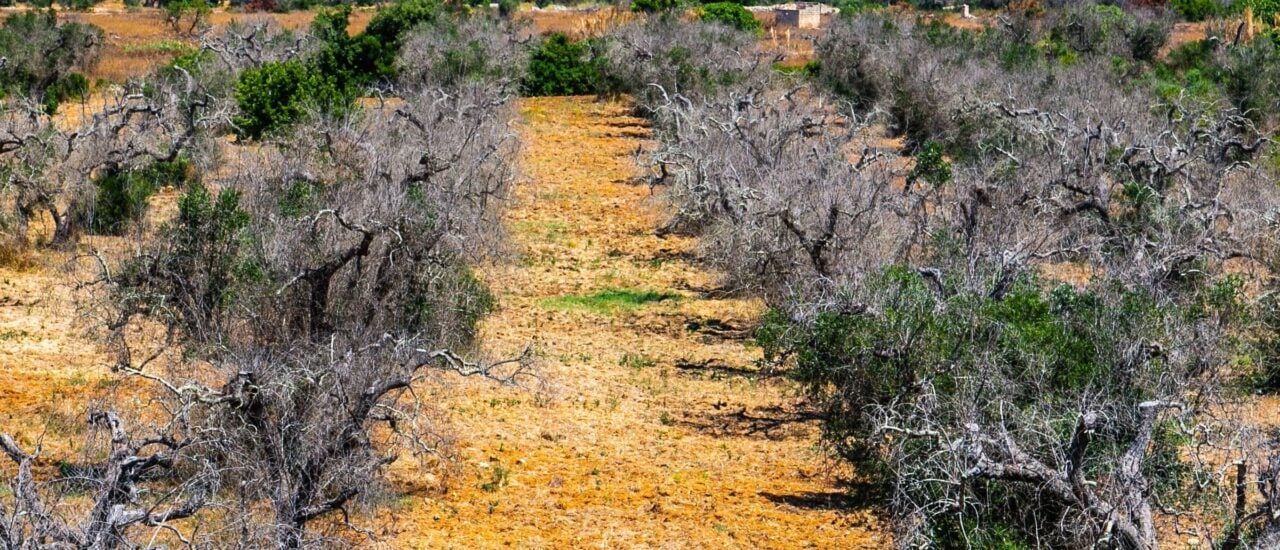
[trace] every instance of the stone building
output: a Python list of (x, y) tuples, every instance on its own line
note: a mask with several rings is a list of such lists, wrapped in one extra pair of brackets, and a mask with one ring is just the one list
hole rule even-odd
[(775, 19), (775, 25), (781, 27), (791, 27), (803, 29), (815, 29), (821, 27), (824, 16), (837, 14), (839, 9), (823, 4), (808, 2), (797, 2), (788, 4), (782, 4), (774, 7)]

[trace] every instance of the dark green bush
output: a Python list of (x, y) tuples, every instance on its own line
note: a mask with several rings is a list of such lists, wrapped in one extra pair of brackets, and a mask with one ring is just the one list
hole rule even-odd
[(332, 79), (339, 88), (363, 88), (381, 81), (389, 81), (396, 76), (395, 56), (398, 50), (398, 37), (386, 43), (378, 36), (365, 32), (353, 37), (346, 33), (351, 9), (348, 5), (333, 9), (320, 10), (311, 25), (311, 32), (323, 42), (311, 61), (316, 71)]
[(1223, 8), (1218, 0), (1171, 0), (1169, 4), (1182, 18), (1188, 21), (1197, 22), (1212, 18), (1222, 14)]
[(260, 67), (246, 70), (240, 76), (235, 92), (240, 114), (232, 118), (239, 138), (257, 139), (296, 123), (311, 111), (329, 114), (339, 113), (351, 107), (356, 92), (348, 87), (342, 87), (334, 77), (324, 74), (315, 67), (297, 61), (264, 64)]
[(1232, 3), (1232, 9), (1241, 10), (1246, 6), (1252, 6), (1254, 11), (1255, 16), (1260, 18), (1264, 21), (1270, 23), (1276, 15), (1280, 15), (1280, 0), (1245, 0)]
[(142, 168), (117, 170), (100, 175), (94, 181), (97, 191), (88, 230), (96, 234), (120, 234), (132, 223), (142, 219), (146, 212), (148, 199), (159, 189), (168, 186), (181, 186), (191, 181), (194, 174), (190, 162), (182, 158), (171, 162), (156, 162)]
[(821, 84), (835, 94), (852, 102), (857, 109), (868, 109), (885, 95), (888, 87), (881, 76), (875, 72), (877, 68), (868, 58), (869, 49), (865, 42), (866, 38), (855, 33), (844, 32), (831, 34), (817, 46), (814, 76)]
[(600, 69), (598, 60), (593, 56), (593, 42), (589, 40), (576, 42), (570, 40), (565, 34), (553, 33), (542, 40), (530, 56), (527, 74), (521, 85), (521, 94), (528, 96), (577, 95), (598, 93), (600, 89)]
[(102, 0), (58, 0), (58, 4), (64, 8), (77, 11), (84, 11), (89, 9)]
[(651, 13), (666, 12), (676, 9), (679, 5), (679, 0), (633, 0), (631, 4), (631, 10), (637, 12)]
[[(496, 299), (488, 288), (467, 265), (455, 264), (448, 270), (419, 282), (411, 291), (405, 303), (407, 321), (413, 330), (436, 332), (441, 331), (461, 331), (464, 342), (475, 338), (479, 321), (492, 312), (496, 304)], [(435, 327), (438, 324), (447, 324), (446, 328)]]
[(1255, 40), (1247, 46), (1231, 48), (1227, 52), (1220, 68), (1215, 74), (1225, 95), (1235, 107), (1257, 122), (1262, 122), (1275, 117), (1280, 110), (1280, 94), (1275, 93), (1280, 87), (1280, 46), (1269, 40)]
[[(929, 142), (948, 143), (954, 125), (945, 105), (947, 100), (936, 87), (932, 87), (918, 80), (914, 74), (902, 79), (891, 88), (888, 109), (893, 121), (892, 131), (906, 138), (905, 145), (908, 151), (914, 152)], [(904, 71), (912, 71), (916, 68), (904, 67)]]
[(520, 0), (498, 0), (498, 12), (500, 17), (509, 18), (516, 14), (519, 8)]
[(12, 14), (5, 18), (3, 26), (0, 30), (0, 56), (6, 60), (0, 71), (0, 95), (20, 94), (44, 103), (47, 109), (56, 109), (57, 103), (70, 97), (74, 97), (87, 89), (87, 82), (83, 76), (71, 76), (76, 73), (90, 69), (96, 61), (102, 41), (102, 31), (96, 27), (73, 22), (59, 24), (56, 13), (51, 10), (42, 12), (32, 11)]
[[(957, 426), (1013, 417), (1040, 425), (1065, 427), (1065, 433), (1023, 434), (1018, 444), (1029, 454), (1051, 462), (1077, 420), (1082, 401), (1134, 405), (1152, 397), (1154, 379), (1184, 367), (1159, 360), (1135, 361), (1130, 354), (1134, 340), (1157, 346), (1175, 344), (1163, 330), (1167, 323), (1205, 315), (1202, 310), (1172, 307), (1138, 291), (1116, 289), (1078, 290), (1064, 285), (1048, 291), (1032, 277), (1022, 277), (1001, 295), (988, 288), (969, 289), (945, 276), (934, 278), (904, 267), (891, 267), (876, 275), (850, 300), (800, 319), (777, 311), (766, 315), (756, 337), (768, 358), (793, 360), (792, 376), (804, 384), (814, 402), (822, 404), (826, 439), (840, 456), (857, 464), (859, 474), (871, 484), (870, 498), (888, 498), (897, 475), (929, 462), (930, 456), (949, 441), (887, 437), (877, 431), (885, 410), (901, 406), (905, 417), (893, 417), (911, 428), (910, 411), (926, 411), (929, 426)], [(1018, 506), (1035, 498), (1035, 486), (977, 483), (969, 488), (938, 487), (936, 496), (919, 493), (928, 483), (907, 483), (916, 498), (956, 498), (954, 491), (969, 491), (975, 510), (932, 517), (931, 537), (941, 548), (955, 548), (956, 521), (981, 522), (964, 526), (971, 536), (1009, 544), (1022, 540), (1054, 540), (1037, 528), (1059, 511), (1051, 505)], [(1100, 473), (1108, 470), (1129, 442), (1136, 426), (1117, 422), (1095, 433), (1088, 463)], [(1177, 440), (1154, 437), (1149, 461), (1177, 460)], [(1150, 480), (1156, 485), (1174, 482), (1180, 468), (1153, 468)], [(1070, 547), (1069, 540), (1059, 540), (1050, 547)], [(982, 399), (996, 393), (1001, 399)]]
[(222, 316), (235, 297), (235, 288), (240, 281), (255, 279), (252, 269), (247, 269), (241, 249), (244, 233), (250, 222), (250, 215), (241, 208), (239, 190), (225, 189), (214, 195), (203, 185), (196, 182), (178, 202), (179, 212), (177, 218), (167, 227), (165, 232), (172, 247), (170, 254), (159, 258), (175, 276), (176, 281), (201, 281), (203, 288), (191, 304), (181, 304), (187, 309), (185, 317), (193, 334), (201, 334)]
[(54, 115), (61, 103), (71, 99), (83, 101), (88, 97), (89, 85), (87, 78), (78, 73), (71, 73), (55, 82), (45, 89), (42, 103), (47, 114)]
[(717, 22), (745, 31), (758, 33), (762, 31), (762, 24), (756, 19), (752, 13), (736, 2), (716, 2), (703, 5), (701, 17), (703, 21)]
[(1139, 61), (1154, 62), (1159, 51), (1168, 42), (1170, 29), (1163, 21), (1151, 20), (1153, 21), (1135, 21), (1131, 23), (1125, 34), (1129, 48), (1129, 53), (1132, 58)]
[(355, 90), (393, 81), (397, 75), (397, 56), (402, 45), (405, 33), (417, 26), (438, 20), (441, 13), (441, 5), (433, 0), (401, 0), (379, 11), (363, 33), (352, 36), (347, 32), (351, 10), (349, 4), (319, 11), (311, 26), (311, 31), (323, 44), (310, 61), (319, 73), (331, 79), (339, 89)]
[(1261, 326), (1251, 341), (1258, 364), (1251, 376), (1251, 385), (1258, 391), (1273, 394), (1280, 393), (1280, 300), (1273, 294), (1268, 294), (1258, 303), (1258, 317)]
[(1094, 54), (1105, 53), (1110, 50), (1110, 41), (1118, 36), (1127, 26), (1130, 17), (1122, 10), (1115, 6), (1098, 4), (1069, 9), (1050, 32), (1050, 40), (1063, 43), (1076, 52), (1084, 54)]
[(952, 166), (945, 158), (942, 146), (934, 142), (927, 142), (916, 156), (916, 163), (906, 178), (908, 185), (913, 185), (919, 180), (933, 186), (940, 186), (949, 182), (952, 177)]
[(393, 52), (398, 51), (401, 39), (407, 31), (420, 24), (434, 20), (442, 11), (441, 3), (436, 0), (401, 0), (379, 11), (370, 22), (363, 34), (373, 37)]

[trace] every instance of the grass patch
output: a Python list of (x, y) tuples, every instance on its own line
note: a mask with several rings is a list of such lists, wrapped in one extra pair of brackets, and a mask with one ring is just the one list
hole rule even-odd
[(628, 352), (623, 355), (619, 362), (620, 365), (637, 369), (653, 367), (657, 364), (656, 360), (643, 354), (633, 354)]
[(0, 332), (0, 341), (14, 340), (18, 340), (26, 338), (30, 336), (30, 333), (24, 330), (5, 330)]
[(492, 473), (492, 477), (490, 481), (481, 485), (481, 489), (487, 492), (492, 493), (497, 491), (508, 484), (510, 472), (506, 467), (500, 464), (495, 464)]
[(122, 49), (126, 54), (147, 53), (165, 53), (177, 55), (181, 55), (193, 52), (195, 49), (192, 45), (184, 42), (173, 40), (161, 40), (140, 44), (127, 44), (123, 45)]
[(564, 239), (568, 233), (569, 227), (567, 223), (560, 221), (547, 221), (543, 222), (519, 222), (512, 225), (515, 232), (525, 234), (535, 239), (547, 242), (555, 242)]
[(817, 62), (812, 61), (803, 64), (785, 63), (779, 62), (772, 65), (773, 70), (779, 73), (787, 75), (796, 75), (802, 77), (810, 77), (816, 75), (818, 68)]
[(611, 314), (616, 312), (633, 310), (650, 303), (677, 300), (681, 297), (675, 293), (646, 290), (610, 288), (586, 295), (573, 295), (553, 297), (543, 301), (543, 306), (551, 309), (574, 310), (582, 310), (600, 314)]

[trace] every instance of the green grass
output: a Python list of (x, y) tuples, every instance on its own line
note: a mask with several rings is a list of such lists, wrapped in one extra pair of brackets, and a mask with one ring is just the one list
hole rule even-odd
[(554, 221), (534, 222), (516, 222), (512, 227), (515, 232), (526, 234), (535, 239), (545, 242), (555, 242), (564, 239), (567, 235), (569, 227), (566, 222)]
[(19, 340), (30, 336), (29, 332), (22, 330), (7, 330), (3, 331), (0, 331), (0, 341), (11, 340)]
[(161, 40), (142, 44), (125, 44), (122, 49), (127, 53), (168, 53), (181, 55), (193, 52), (196, 49), (191, 45), (183, 42), (171, 40)]
[(657, 364), (655, 360), (645, 355), (641, 354), (624, 353), (619, 362), (620, 365), (633, 368), (646, 368), (655, 366)]
[(497, 491), (508, 484), (510, 472), (506, 467), (500, 464), (495, 464), (492, 473), (492, 477), (490, 481), (481, 485), (482, 490), (492, 493)]
[(582, 310), (600, 314), (610, 314), (622, 311), (630, 311), (650, 303), (660, 302), (680, 299), (679, 294), (647, 290), (609, 288), (587, 295), (569, 295), (550, 298), (543, 301), (542, 306), (552, 309), (573, 310)]

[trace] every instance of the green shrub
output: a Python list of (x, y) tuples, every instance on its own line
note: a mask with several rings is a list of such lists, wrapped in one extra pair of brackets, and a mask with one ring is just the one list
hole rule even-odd
[[(1167, 305), (1143, 292), (1104, 286), (1096, 290), (1078, 290), (1064, 285), (1050, 290), (1028, 275), (1016, 279), (1000, 294), (989, 288), (966, 288), (959, 277), (930, 277), (907, 267), (891, 267), (870, 278), (861, 290), (834, 305), (800, 318), (777, 311), (766, 315), (756, 337), (768, 358), (794, 361), (791, 373), (823, 408), (825, 439), (872, 484), (872, 496), (887, 497), (901, 467), (928, 478), (930, 458), (951, 441), (889, 437), (877, 431), (888, 411), (897, 409), (904, 416), (892, 416), (905, 429), (912, 429), (911, 410), (927, 416), (927, 425), (951, 427), (1016, 416), (1012, 435), (1025, 453), (1052, 461), (1078, 418), (1080, 402), (1113, 403), (1121, 409), (1151, 398), (1152, 381), (1187, 366), (1161, 360), (1132, 361), (1132, 342), (1139, 341), (1156, 347), (1175, 344), (1177, 336), (1165, 332), (1170, 322), (1203, 317), (1205, 312)], [(911, 496), (923, 499), (943, 498), (927, 491), (971, 491), (975, 509), (960, 516), (982, 521), (965, 529), (980, 540), (1000, 541), (999, 548), (1018, 548), (1020, 540), (1052, 541), (1035, 529), (1055, 513), (1054, 507), (1018, 506), (1032, 499), (1037, 487), (983, 482), (969, 489), (908, 483)], [(1137, 426), (1117, 422), (1095, 433), (1088, 463), (1105, 472), (1123, 452)], [(944, 515), (930, 527), (933, 541), (943, 549), (953, 547), (957, 516)], [(1177, 440), (1156, 438), (1148, 456), (1176, 460)], [(1151, 472), (1152, 484), (1166, 483), (1179, 472), (1174, 467)], [(1063, 426), (1064, 433), (1043, 433), (1029, 426)], [(1073, 547), (1061, 541), (1048, 547)], [(983, 399), (997, 393), (1001, 399)]]
[(919, 180), (936, 187), (943, 185), (950, 181), (952, 177), (952, 166), (945, 158), (942, 146), (934, 142), (927, 142), (916, 156), (916, 163), (906, 179), (908, 185), (913, 185)]
[(1169, 4), (1182, 18), (1188, 21), (1197, 22), (1212, 18), (1221, 14), (1222, 10), (1222, 6), (1218, 0), (1171, 0)]
[(103, 37), (102, 31), (96, 27), (73, 22), (59, 23), (55, 11), (28, 11), (7, 16), (0, 30), (0, 56), (6, 60), (0, 68), (0, 95), (19, 94), (43, 102), (48, 110), (56, 109), (57, 103), (87, 88), (87, 81), (82, 77), (73, 77), (75, 73), (87, 70), (96, 62)]
[(857, 109), (868, 109), (886, 95), (889, 87), (881, 75), (877, 74), (876, 67), (869, 55), (873, 48), (867, 44), (868, 38), (847, 32), (833, 33), (817, 45), (817, 58), (812, 74), (821, 84), (835, 94), (852, 102)]
[(593, 41), (572, 42), (565, 34), (553, 33), (542, 40), (530, 56), (528, 72), (521, 85), (522, 95), (533, 96), (575, 95), (598, 93), (600, 89), (600, 70), (599, 63), (592, 54)]
[(679, 0), (633, 0), (631, 4), (631, 10), (635, 12), (654, 13), (672, 11), (679, 6)]
[(463, 345), (471, 342), (476, 335), (479, 321), (492, 312), (496, 304), (496, 299), (489, 289), (467, 265), (458, 263), (446, 271), (425, 273), (413, 288), (405, 303), (407, 321), (410, 328), (416, 331), (428, 331), (445, 334), (457, 333), (460, 341), (448, 343)]
[(1203, 70), (1207, 67), (1211, 67), (1215, 63), (1214, 55), (1216, 48), (1216, 43), (1206, 40), (1184, 43), (1172, 49), (1169, 53), (1166, 60), (1166, 67), (1179, 72), (1190, 70)]
[(1051, 31), (1049, 40), (1063, 43), (1078, 53), (1104, 53), (1108, 51), (1108, 42), (1120, 31), (1126, 28), (1130, 17), (1122, 10), (1115, 6), (1098, 4), (1086, 7), (1070, 9), (1065, 16)]
[(1254, 11), (1255, 16), (1260, 18), (1264, 21), (1270, 23), (1276, 15), (1280, 15), (1280, 0), (1246, 0), (1239, 2), (1235, 2), (1231, 7), (1241, 9), (1246, 6), (1252, 6)]
[(1280, 394), (1280, 299), (1274, 294), (1266, 294), (1257, 305), (1260, 329), (1252, 340), (1252, 347), (1258, 366), (1251, 371), (1251, 384), (1257, 391), (1273, 394)]
[(240, 207), (240, 191), (226, 188), (214, 195), (202, 184), (194, 183), (178, 202), (178, 216), (164, 231), (173, 246), (169, 255), (159, 258), (166, 268), (176, 275), (176, 281), (201, 281), (204, 287), (197, 297), (201, 303), (189, 304), (186, 320), (194, 326), (206, 326), (221, 315), (234, 298), (237, 281), (252, 277), (251, 269), (246, 269), (241, 251), (245, 231), (251, 220), (250, 215)]
[(331, 79), (338, 88), (352, 90), (392, 81), (397, 77), (397, 58), (405, 33), (417, 26), (437, 20), (441, 12), (440, 4), (433, 0), (401, 0), (379, 11), (363, 33), (351, 37), (347, 32), (351, 10), (351, 5), (342, 5), (335, 8), (320, 10), (311, 24), (311, 33), (321, 40), (322, 45), (310, 61), (319, 73)]
[(1126, 31), (1126, 38), (1129, 48), (1129, 53), (1132, 58), (1139, 61), (1154, 62), (1159, 51), (1167, 42), (1169, 38), (1169, 27), (1160, 21), (1134, 21)]
[(715, 2), (703, 6), (701, 17), (703, 21), (717, 22), (740, 30), (758, 33), (762, 32), (762, 24), (756, 19), (752, 13), (736, 2)]
[(261, 67), (246, 70), (242, 73), (236, 86), (235, 93), (240, 112), (233, 120), (239, 138), (258, 139), (266, 135), (288, 127), (301, 120), (311, 110), (329, 114), (339, 113), (352, 107), (355, 94), (352, 89), (340, 86), (334, 77), (324, 74), (312, 66), (296, 61), (263, 64)]
[(395, 58), (399, 42), (385, 42), (379, 37), (366, 32), (353, 37), (346, 33), (351, 9), (348, 5), (337, 8), (320, 10), (311, 25), (311, 33), (321, 40), (322, 45), (310, 61), (318, 72), (332, 79), (339, 88), (363, 88), (380, 81), (389, 81), (396, 76)]
[(58, 4), (64, 8), (77, 11), (84, 11), (89, 9), (101, 0), (58, 0)]
[(60, 104), (70, 99), (82, 101), (88, 97), (89, 85), (86, 77), (78, 73), (71, 73), (56, 81), (45, 89), (42, 104), (47, 115), (55, 114)]
[[(908, 151), (914, 153), (929, 142), (947, 143), (954, 128), (954, 124), (945, 107), (946, 99), (937, 88), (926, 85), (916, 80), (916, 75), (903, 75), (902, 79), (890, 92), (890, 101), (888, 111), (892, 118), (894, 132), (907, 138), (905, 145)], [(914, 71), (916, 68), (904, 67), (904, 71)]]
[(164, 5), (165, 18), (170, 27), (175, 33), (184, 34), (190, 34), (208, 25), (208, 19), (212, 12), (211, 3), (205, 0), (168, 0)]
[(831, 4), (840, 10), (839, 15), (843, 18), (850, 18), (864, 11), (882, 7), (883, 3), (876, 0), (836, 0)]
[(179, 186), (191, 181), (193, 173), (190, 162), (184, 159), (168, 162), (156, 162), (142, 168), (112, 171), (97, 177), (94, 182), (97, 189), (89, 229), (92, 233), (119, 235), (131, 223), (140, 220), (146, 212), (148, 199), (159, 189), (166, 186)]
[(1255, 40), (1249, 46), (1230, 48), (1222, 62), (1221, 66), (1214, 74), (1224, 94), (1234, 106), (1256, 122), (1263, 122), (1274, 117), (1280, 108), (1280, 96), (1275, 91), (1280, 88), (1280, 46), (1269, 40)]
[(436, 0), (401, 0), (379, 11), (370, 22), (363, 34), (374, 38), (393, 52), (398, 51), (401, 39), (407, 31), (420, 24), (434, 20), (442, 12), (441, 4)]

